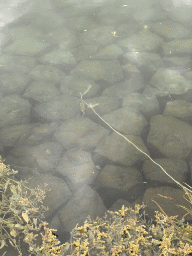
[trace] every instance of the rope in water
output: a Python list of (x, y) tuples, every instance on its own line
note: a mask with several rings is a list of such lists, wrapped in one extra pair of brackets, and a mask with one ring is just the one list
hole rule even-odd
[(139, 151), (143, 154), (145, 155), (156, 165), (169, 177), (178, 185), (183, 188), (184, 188), (188, 191), (192, 193), (192, 190), (183, 185), (175, 179), (168, 173), (167, 172), (164, 168), (150, 157), (147, 153), (143, 151), (139, 148), (131, 141), (122, 134), (116, 130), (108, 123), (95, 111), (94, 107), (100, 104), (97, 104), (99, 103), (92, 105), (94, 104), (89, 104), (83, 100), (83, 95), (84, 95), (88, 92), (91, 87), (90, 85), (89, 87), (82, 95), (80, 92), (81, 98), (81, 103), (80, 103), (83, 114), (85, 113), (85, 105), (89, 108), (91, 108), (94, 113), (109, 127), (117, 134), (122, 137), (128, 142), (132, 145)]

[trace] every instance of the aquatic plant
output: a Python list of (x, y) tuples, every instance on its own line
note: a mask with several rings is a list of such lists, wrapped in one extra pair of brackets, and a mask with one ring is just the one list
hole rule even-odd
[(77, 256), (84, 255), (89, 256), (103, 255), (108, 256), (110, 255), (115, 256), (120, 255), (118, 256), (133, 255), (131, 256), (162, 255), (166, 256), (173, 255), (192, 255), (192, 226), (187, 223), (180, 222), (175, 215), (170, 217), (165, 213), (156, 212), (155, 218), (155, 222), (145, 220), (144, 215), (140, 213), (144, 206), (135, 205), (135, 209), (122, 207), (122, 209), (116, 212), (108, 211), (104, 218), (96, 218), (96, 220), (91, 220), (89, 216), (82, 226), (78, 227), (78, 225), (72, 230), (71, 235), (70, 243), (64, 246), (62, 255), (71, 256)]
[[(180, 205), (186, 212), (181, 221), (177, 216), (168, 216), (158, 202), (153, 201), (159, 208), (161, 212), (156, 212), (154, 221), (146, 221), (145, 216), (145, 205), (135, 205), (135, 209), (122, 207), (119, 211), (108, 211), (104, 217), (93, 220), (88, 216), (83, 226), (76, 226), (71, 232), (71, 236), (70, 241), (62, 245), (58, 245), (58, 240), (53, 232), (56, 231), (47, 227), (48, 223), (42, 220), (45, 212), (47, 208), (43, 206), (43, 199), (45, 198), (48, 187), (31, 189), (27, 187), (27, 181), (17, 181), (15, 178), (16, 171), (5, 165), (3, 159), (0, 157), (0, 234), (0, 250), (3, 256), (6, 254), (5, 248), (10, 245), (17, 250), (19, 256), (23, 256), (23, 246), (22, 241), (26, 244), (30, 256), (36, 255), (51, 256), (61, 255), (64, 256), (82, 255), (87, 256), (97, 255), (114, 256), (118, 255), (121, 256), (130, 255), (134, 256), (141, 255), (162, 255), (166, 256), (173, 255), (192, 255), (192, 227), (189, 223), (184, 222), (186, 213), (192, 217), (192, 210)], [(181, 184), (173, 178), (157, 163), (153, 159), (111, 126), (104, 120), (98, 114), (93, 108), (97, 105), (88, 104), (83, 100), (83, 96), (89, 89), (83, 94), (81, 94), (81, 109), (83, 114), (85, 114), (86, 107), (91, 108), (111, 129), (144, 154), (182, 188), (185, 193), (186, 199), (192, 206), (192, 191), (190, 187)]]
[[(77, 226), (72, 230), (70, 241), (62, 245), (58, 245), (58, 240), (53, 232), (57, 231), (47, 227), (48, 223), (42, 220), (45, 212), (47, 208), (43, 206), (43, 200), (48, 190), (46, 187), (42, 188), (29, 189), (27, 186), (27, 181), (17, 181), (14, 176), (17, 172), (4, 164), (2, 158), (0, 158), (0, 191), (1, 195), (0, 208), (0, 252), (3, 256), (7, 253), (4, 249), (8, 246), (13, 246), (17, 251), (19, 256), (26, 255), (25, 250), (23, 254), (23, 243), (27, 244), (28, 256), (38, 255), (49, 256), (55, 256), (59, 255), (63, 256), (82, 255), (90, 256), (95, 255), (110, 255), (114, 256), (137, 255), (162, 255), (166, 256), (173, 255), (192, 255), (192, 226), (188, 223), (183, 222), (175, 216), (169, 217), (159, 205), (155, 202), (158, 206), (161, 212), (156, 212), (155, 218), (155, 222), (145, 220), (145, 205), (135, 205), (135, 209), (122, 207), (119, 211), (108, 211), (104, 217), (93, 220), (88, 216), (83, 226)], [(192, 194), (183, 186), (187, 200), (192, 204)], [(186, 210), (186, 214), (192, 215), (192, 209), (180, 206)]]
[[(10, 168), (10, 166), (4, 164), (4, 160), (0, 156), (0, 250), (3, 254), (0, 255), (6, 255), (6, 247), (11, 246), (17, 250), (19, 256), (23, 255), (23, 251), (26, 244), (30, 255), (60, 255), (56, 253), (59, 252), (61, 247), (54, 246), (54, 249), (52, 248), (58, 241), (53, 234), (51, 229), (47, 228), (48, 223), (43, 221), (44, 213), (47, 209), (43, 204), (43, 199), (45, 198), (46, 194), (49, 189), (45, 185), (34, 189), (30, 189), (27, 185), (28, 181), (17, 181), (14, 175), (19, 172)], [(37, 245), (36, 242), (41, 237), (42, 246)], [(51, 253), (55, 251), (55, 254)]]

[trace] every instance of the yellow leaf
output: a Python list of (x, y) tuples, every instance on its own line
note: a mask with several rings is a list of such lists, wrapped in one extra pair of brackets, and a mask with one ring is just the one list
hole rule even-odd
[(11, 184), (10, 189), (13, 194), (17, 194), (17, 191), (15, 186), (13, 184), (12, 186)]
[(24, 220), (28, 223), (29, 221), (29, 217), (27, 213), (26, 212), (22, 212), (22, 216)]
[(35, 224), (35, 228), (37, 225), (37, 218), (33, 218), (33, 223)]
[(22, 189), (20, 184), (18, 184), (17, 187), (18, 191), (21, 192), (22, 192)]
[(24, 229), (24, 227), (18, 223), (16, 225), (15, 223), (15, 228), (20, 229)]
[(15, 247), (14, 243), (9, 239), (9, 243), (14, 247)]
[(16, 231), (13, 229), (12, 228), (11, 233), (10, 231), (11, 236), (16, 237), (17, 235)]
[(6, 244), (5, 240), (2, 240), (1, 242), (0, 249), (2, 249)]
[(7, 223), (7, 227), (9, 228), (13, 228), (14, 226), (14, 224), (12, 223)]
[(10, 180), (11, 179), (8, 179), (5, 185), (4, 189), (4, 193), (5, 193), (9, 184)]

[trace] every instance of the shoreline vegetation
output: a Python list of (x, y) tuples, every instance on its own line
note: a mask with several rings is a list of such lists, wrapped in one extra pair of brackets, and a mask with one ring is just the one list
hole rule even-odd
[[(59, 241), (54, 233), (56, 230), (48, 228), (48, 223), (43, 220), (44, 214), (48, 209), (42, 204), (48, 190), (46, 185), (32, 189), (28, 188), (27, 183), (30, 181), (17, 181), (14, 176), (18, 171), (11, 169), (9, 165), (4, 165), (4, 160), (0, 157), (0, 185), (1, 189), (0, 220), (0, 250), (3, 256), (7, 255), (7, 249), (14, 248), (17, 252), (19, 256), (26, 255), (22, 250), (27, 250), (29, 256), (38, 255), (54, 255), (66, 255), (70, 256), (75, 255), (79, 256), (82, 255), (88, 256), (95, 255), (110, 255), (115, 256), (134, 255), (132, 256), (142, 255), (146, 256), (157, 255), (162, 255), (166, 256), (173, 255), (192, 255), (192, 226), (184, 220), (186, 215), (192, 216), (192, 210), (180, 205), (186, 212), (182, 219), (178, 219), (178, 216), (168, 216), (161, 206), (154, 200), (160, 211), (155, 212), (155, 220), (145, 220), (144, 208), (148, 206), (140, 205), (135, 205), (135, 209), (129, 208), (123, 206), (119, 211), (108, 211), (103, 218), (97, 218), (92, 221), (89, 215), (82, 226), (76, 226), (71, 232), (71, 236), (70, 241), (59, 245)], [(152, 162), (160, 167), (162, 171), (184, 190), (187, 201), (192, 205), (192, 188), (181, 184), (168, 174), (164, 168), (157, 163), (147, 154), (140, 149), (123, 135), (117, 131), (104, 120), (99, 115), (93, 108), (97, 105), (88, 104), (83, 100), (83, 96), (89, 91), (90, 87), (81, 95), (80, 104), (82, 113), (85, 114), (86, 107), (91, 108), (95, 114), (115, 132), (142, 153), (146, 155)]]
[[(48, 209), (42, 205), (48, 189), (45, 185), (43, 188), (28, 189), (27, 184), (28, 181), (17, 181), (14, 176), (18, 172), (3, 163), (2, 157), (0, 161), (1, 198), (1, 203), (0, 207), (1, 219), (0, 232), (1, 236), (0, 241), (0, 249), (1, 255), (11, 255), (9, 251), (12, 247), (15, 251), (15, 255), (21, 256), (26, 254), (30, 256), (36, 255), (51, 256), (62, 255), (60, 256), (85, 255), (110, 255), (114, 256), (118, 255), (122, 256), (127, 255), (163, 255), (167, 256), (172, 255), (192, 255), (192, 226), (188, 223), (184, 221), (184, 215), (182, 220), (178, 219), (177, 216), (168, 216), (158, 202), (154, 201), (158, 206), (160, 211), (155, 213), (155, 221), (145, 219), (144, 208), (148, 206), (140, 205), (135, 205), (135, 209), (129, 208), (123, 206), (119, 211), (108, 211), (102, 219), (97, 217), (94, 221), (88, 216), (83, 226), (76, 226), (71, 232), (71, 236), (70, 241), (59, 245), (59, 241), (54, 233), (56, 230), (48, 228), (48, 223), (43, 220), (45, 211)], [(192, 194), (182, 186), (188, 201), (192, 204)], [(186, 214), (192, 215), (192, 210), (181, 206), (186, 210)]]

